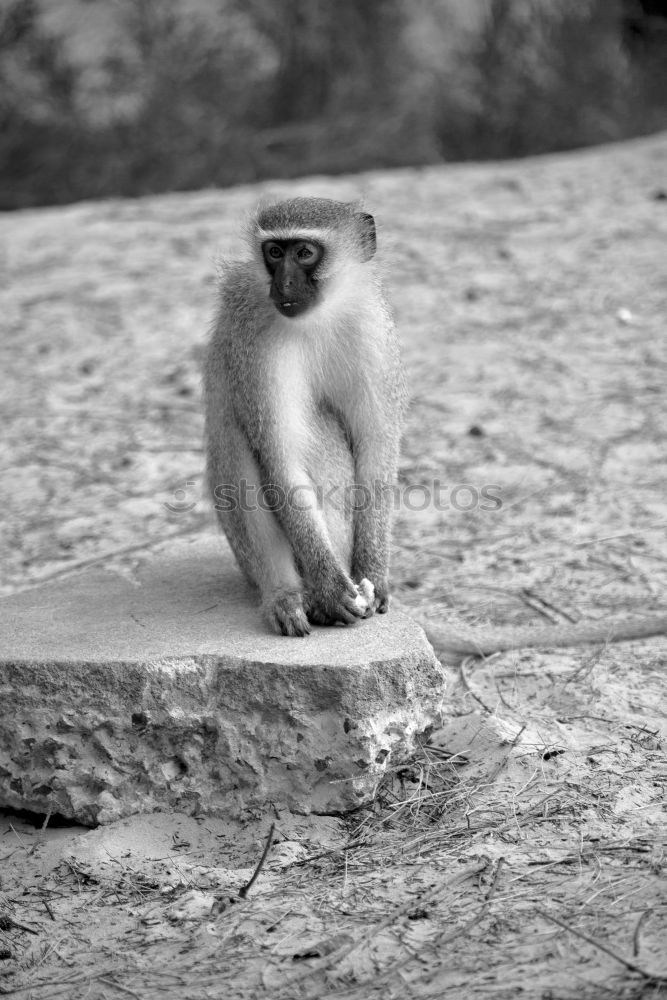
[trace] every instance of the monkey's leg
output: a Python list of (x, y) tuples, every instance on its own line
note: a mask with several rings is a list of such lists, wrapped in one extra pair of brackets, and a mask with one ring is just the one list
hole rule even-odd
[(291, 636), (305, 636), (311, 632), (304, 605), (303, 582), (295, 566), (292, 550), (276, 516), (270, 511), (258, 510), (252, 514), (253, 520), (248, 526), (253, 542), (253, 548), (257, 553), (258, 582), (262, 598), (263, 611), (273, 629), (280, 634)]
[[(303, 581), (296, 567), (291, 547), (274, 512), (258, 506), (256, 488), (261, 482), (259, 470), (242, 433), (238, 427), (228, 424), (225, 453), (209, 451), (209, 481), (213, 492), (224, 483), (239, 487), (232, 505), (225, 504), (225, 510), (217, 509), (218, 518), (233, 551), (245, 575), (260, 589), (263, 612), (274, 631), (287, 636), (305, 636), (311, 631), (304, 608)], [(249, 488), (239, 489), (243, 482)]]
[[(311, 632), (304, 606), (303, 582), (295, 566), (291, 548), (274, 514), (270, 511), (258, 510), (246, 514), (241, 528), (236, 530), (245, 534), (249, 543), (243, 547), (247, 553), (250, 549), (251, 577), (260, 590), (263, 614), (274, 631), (285, 636), (305, 636)], [(230, 533), (223, 523), (228, 538), (234, 549)]]

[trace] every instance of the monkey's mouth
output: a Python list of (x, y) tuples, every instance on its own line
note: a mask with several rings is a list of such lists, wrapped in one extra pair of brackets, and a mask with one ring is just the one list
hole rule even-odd
[(279, 312), (284, 316), (289, 316), (293, 317), (301, 314), (309, 308), (310, 303), (299, 301), (293, 301), (274, 301), (274, 304)]

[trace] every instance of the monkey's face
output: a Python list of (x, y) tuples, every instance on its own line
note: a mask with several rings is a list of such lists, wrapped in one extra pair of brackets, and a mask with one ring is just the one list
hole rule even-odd
[(314, 306), (318, 297), (317, 268), (323, 257), (323, 247), (315, 241), (303, 239), (273, 239), (262, 242), (262, 251), (265, 265), (271, 278), (270, 297), (279, 312), (284, 316), (294, 317), (302, 315)]

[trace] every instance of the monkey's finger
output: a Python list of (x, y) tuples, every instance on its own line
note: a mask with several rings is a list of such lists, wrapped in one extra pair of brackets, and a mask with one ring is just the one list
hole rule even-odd
[(349, 623), (347, 618), (341, 618), (338, 612), (341, 608), (353, 615), (353, 620), (364, 616), (367, 610), (368, 602), (357, 586), (350, 580), (345, 580), (345, 588), (341, 594), (339, 591), (334, 599), (335, 609), (337, 620), (343, 620)]
[(350, 601), (344, 599), (333, 606), (331, 610), (331, 616), (333, 620), (345, 624), (354, 624), (362, 615), (362, 611)]
[(353, 600), (346, 597), (343, 601), (343, 607), (356, 618), (361, 618), (366, 617), (369, 607), (368, 603), (362, 594), (357, 594)]

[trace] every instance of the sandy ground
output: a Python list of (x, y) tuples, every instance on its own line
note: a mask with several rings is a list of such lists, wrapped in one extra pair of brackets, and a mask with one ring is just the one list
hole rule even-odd
[[(264, 194), (296, 193), (363, 198), (376, 215), (410, 383), (411, 406), (400, 469), (404, 503), (397, 515), (393, 574), (396, 599), (419, 618), (457, 624), (541, 624), (664, 610), (667, 591), (667, 329), (667, 135), (620, 146), (518, 163), (416, 170), (76, 206), (4, 216), (0, 223), (2, 415), (3, 594), (94, 562), (121, 574), (175, 533), (196, 533), (212, 523), (203, 492), (199, 362), (214, 301), (215, 256), (235, 253), (239, 219)], [(216, 820), (153, 816), (93, 830), (35, 826), (11, 816), (0, 829), (0, 993), (19, 997), (340, 998), (646, 998), (667, 995), (667, 896), (665, 842), (667, 645), (664, 639), (601, 648), (504, 654), (466, 664), (453, 676), (449, 712), (427, 746), (389, 775), (372, 808), (345, 821), (260, 816), (244, 830)], [(253, 872), (272, 821), (277, 833), (265, 867), (245, 899), (238, 894)]]

